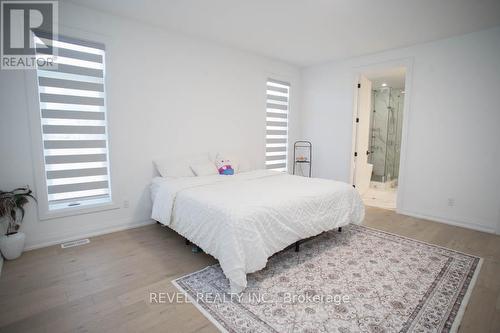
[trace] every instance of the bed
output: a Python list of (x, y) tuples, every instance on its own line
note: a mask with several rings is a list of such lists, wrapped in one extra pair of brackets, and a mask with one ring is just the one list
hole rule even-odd
[(330, 180), (293, 176), (285, 173), (268, 170), (256, 170), (236, 174), (232, 176), (210, 175), (211, 176), (170, 178), (158, 177), (154, 178), (151, 187), (153, 203), (152, 218), (160, 223), (169, 227), (219, 260), (220, 265), (230, 284), (231, 292), (240, 292), (245, 289), (247, 284), (246, 275), (264, 268), (269, 257), (300, 240), (352, 223), (360, 224), (364, 216), (364, 206), (358, 192), (349, 184)]

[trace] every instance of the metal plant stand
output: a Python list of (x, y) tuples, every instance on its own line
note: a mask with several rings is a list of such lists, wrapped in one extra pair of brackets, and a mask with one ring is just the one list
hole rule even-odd
[[(293, 175), (296, 175), (297, 166), (301, 166), (301, 171), (303, 165), (308, 165), (308, 177), (312, 177), (312, 143), (309, 141), (296, 141), (294, 144), (293, 168)], [(298, 155), (299, 152), (302, 152), (301, 156)]]

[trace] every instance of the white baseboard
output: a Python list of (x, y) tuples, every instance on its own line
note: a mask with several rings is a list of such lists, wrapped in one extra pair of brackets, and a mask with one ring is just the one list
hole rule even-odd
[(107, 228), (87, 233), (81, 234), (77, 236), (72, 236), (70, 237), (57, 239), (30, 245), (25, 248), (24, 251), (28, 251), (50, 246), (57, 245), (62, 243), (76, 240), (84, 238), (89, 238), (97, 236), (124, 230), (131, 229), (147, 225), (157, 223), (149, 218), (148, 220), (139, 221), (134, 223), (121, 225)]
[[(147, 225), (157, 223), (154, 221), (150, 219), (127, 224), (111, 227), (75, 236), (48, 241), (30, 245), (25, 248), (25, 251), (33, 250), (41, 248), (60, 244), (66, 242), (77, 240), (83, 238), (88, 238), (106, 234), (124, 230), (131, 229)], [(496, 229), (468, 222), (453, 220), (441, 217), (418, 213), (403, 209), (396, 209), (397, 213), (414, 217), (461, 227), (474, 230), (495, 234), (498, 234)], [(3, 263), (3, 259), (0, 255), (0, 275)]]
[(446, 224), (465, 228), (493, 234), (497, 234), (495, 228), (487, 227), (486, 226), (464, 221), (459, 221), (441, 217), (426, 214), (418, 213), (411, 211), (403, 209), (396, 209), (396, 212), (400, 214), (407, 215), (412, 217), (424, 219)]

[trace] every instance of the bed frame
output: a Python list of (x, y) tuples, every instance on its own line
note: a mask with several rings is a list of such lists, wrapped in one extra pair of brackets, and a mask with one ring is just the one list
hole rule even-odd
[[(295, 248), (295, 252), (299, 252), (300, 250), (300, 245), (303, 240), (298, 240), (300, 241), (295, 242), (294, 246)], [(195, 244), (193, 244), (193, 248), (192, 251), (196, 253), (198, 252), (202, 252), (203, 251), (200, 247)], [(185, 239), (185, 244), (187, 245), (191, 245), (191, 243), (186, 237)], [(338, 232), (342, 232), (342, 227), (338, 227)], [(159, 223), (158, 221), (157, 223)]]
[[(300, 250), (300, 245), (303, 241), (304, 240), (300, 240), (298, 241), (294, 244), (295, 248), (295, 252), (299, 252)], [(338, 227), (338, 232), (342, 232), (342, 227)]]

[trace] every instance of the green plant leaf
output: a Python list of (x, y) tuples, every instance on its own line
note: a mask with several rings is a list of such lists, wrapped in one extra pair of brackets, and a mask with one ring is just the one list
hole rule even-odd
[[(31, 198), (36, 202), (37, 202), (36, 198), (32, 195), (32, 191), (31, 191), (28, 186), (24, 188), (20, 187), (15, 189), (11, 191), (0, 191), (0, 218), (5, 216), (9, 217), (9, 223), (7, 233), (14, 233), (19, 230), (20, 224), (23, 220), (25, 216), (25, 210), (24, 206), (29, 203), (29, 198)], [(17, 220), (18, 214), (18, 209), (21, 214), (19, 221)]]

